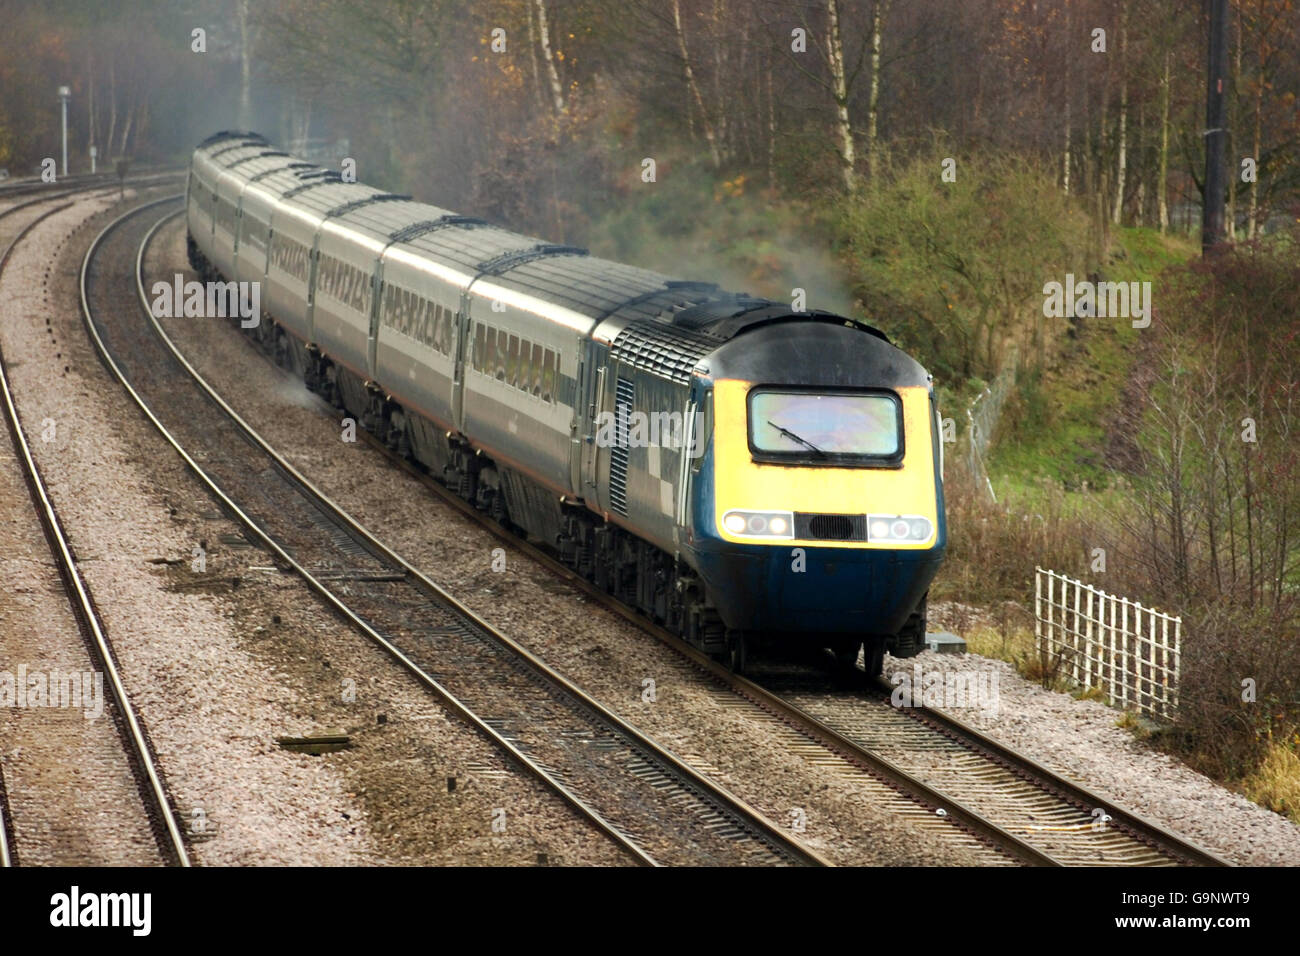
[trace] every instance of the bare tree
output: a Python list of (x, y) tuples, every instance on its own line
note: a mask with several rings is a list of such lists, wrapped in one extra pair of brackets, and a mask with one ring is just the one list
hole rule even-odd
[(1120, 101), (1117, 152), (1116, 189), (1111, 223), (1117, 225), (1121, 223), (1124, 202), (1127, 167), (1127, 127), (1129, 99), (1129, 71), (1127, 62), (1129, 5), (1128, 0), (1124, 0), (1122, 7), (1120, 33)]
[(551, 39), (544, 0), (533, 0), (537, 15), (537, 35), (551, 92), (554, 110), (557, 116), (565, 112), (565, 103), (562, 87), (552, 52)]
[(695, 103), (700, 115), (700, 120), (709, 149), (712, 163), (715, 169), (720, 167), (721, 161), (715, 128), (704, 102), (693, 68), (683, 29), (680, 8), (680, 0), (672, 0), (673, 26), (683, 69), (683, 75), (689, 92)]

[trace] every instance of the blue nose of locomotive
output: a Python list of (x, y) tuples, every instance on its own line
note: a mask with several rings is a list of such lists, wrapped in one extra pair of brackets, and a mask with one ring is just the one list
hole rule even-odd
[(927, 590), (943, 559), (943, 544), (927, 550), (896, 551), (821, 547), (776, 547), (761, 545), (740, 545), (708, 540), (697, 543), (697, 555), (700, 572), (709, 585), (721, 616), (729, 627), (749, 631), (796, 632), (808, 634), (894, 634), (900, 629)]

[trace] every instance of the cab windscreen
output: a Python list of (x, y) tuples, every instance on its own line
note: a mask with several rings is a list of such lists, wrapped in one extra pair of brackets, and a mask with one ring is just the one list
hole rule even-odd
[(805, 463), (818, 463), (895, 465), (901, 461), (903, 449), (902, 409), (898, 397), (888, 392), (839, 391), (756, 388), (749, 392), (749, 447), (756, 459)]

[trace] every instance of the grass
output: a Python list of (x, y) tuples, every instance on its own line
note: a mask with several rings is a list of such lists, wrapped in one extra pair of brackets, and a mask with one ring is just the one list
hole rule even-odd
[[(1067, 332), (1060, 355), (1040, 369), (1022, 373), (1016, 398), (1008, 403), (992, 462), (991, 475), (995, 488), (1027, 489), (1046, 476), (1073, 492), (1106, 488), (1113, 479), (1107, 445), (1115, 421), (1146, 330), (1134, 329), (1129, 319), (1081, 319), (1072, 336)], [(1151, 281), (1151, 296), (1157, 312), (1161, 301), (1161, 272), (1197, 254), (1195, 247), (1180, 237), (1161, 236), (1156, 229), (1126, 228), (1115, 233), (1103, 278), (1112, 281)]]
[(1287, 817), (1294, 823), (1300, 824), (1300, 738), (1286, 745), (1270, 740), (1263, 759), (1257, 768), (1240, 782), (1242, 791), (1250, 800)]

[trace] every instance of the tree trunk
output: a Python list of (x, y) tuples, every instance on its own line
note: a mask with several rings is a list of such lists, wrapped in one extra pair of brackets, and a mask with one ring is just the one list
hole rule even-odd
[(1229, 158), (1228, 195), (1225, 216), (1225, 236), (1228, 241), (1235, 241), (1235, 206), (1240, 166), (1232, 160), (1238, 155), (1239, 147), (1237, 136), (1239, 121), (1239, 108), (1238, 95), (1241, 75), (1243, 36), (1243, 26), (1241, 6), (1237, 6), (1237, 15), (1236, 44), (1231, 82), (1230, 95), (1226, 96), (1227, 110), (1227, 135), (1226, 154)]
[(551, 50), (550, 35), (544, 0), (533, 0), (537, 13), (539, 42), (551, 90), (554, 109), (557, 116), (565, 112), (565, 106), (562, 88)]
[[(827, 0), (828, 28), (828, 41), (827, 56), (832, 78), (832, 92), (836, 107), (837, 126), (841, 172), (846, 191), (853, 192), (856, 188), (855, 163), (856, 159), (852, 128), (848, 106), (847, 82), (839, 20), (838, 0)], [(879, 17), (879, 1), (875, 16)], [(873, 65), (873, 84), (875, 79)]]
[[(1250, 184), (1248, 204), (1248, 240), (1256, 239), (1258, 224), (1258, 199), (1260, 187), (1260, 175), (1258, 166), (1262, 143), (1261, 136), (1262, 103), (1264, 86), (1264, 78), (1262, 74), (1256, 83), (1255, 96), (1255, 107), (1252, 152), (1256, 165), (1256, 181)], [(1261, 49), (1261, 63), (1263, 58)]]
[(729, 111), (724, 105), (725, 101), (721, 85), (725, 67), (722, 60), (723, 46), (718, 37), (723, 33), (720, 26), (724, 21), (723, 0), (714, 0), (712, 16), (713, 21), (710, 38), (714, 59), (714, 103), (717, 108), (715, 114), (717, 121), (717, 136), (720, 156), (729, 159), (735, 154), (732, 145), (735, 136), (729, 131), (728, 124)]
[(1148, 222), (1148, 181), (1149, 169), (1145, 160), (1145, 144), (1147, 140), (1146, 125), (1145, 102), (1140, 102), (1138, 106), (1138, 115), (1137, 136), (1135, 142), (1135, 175), (1136, 189), (1134, 197), (1134, 204), (1136, 211), (1136, 220), (1133, 224), (1143, 228)]
[[(871, 62), (871, 72), (868, 111), (867, 148), (867, 168), (869, 180), (874, 180), (877, 173), (878, 157), (877, 149), (878, 133), (878, 122), (881, 70), (882, 31), (884, 18), (888, 11), (888, 0), (877, 0), (873, 13), (871, 43), (872, 47)], [(840, 58), (841, 72), (843, 68), (842, 52), (841, 47)], [(838, 46), (838, 20), (836, 34)]]
[(679, 51), (683, 64), (684, 77), (690, 94), (694, 100), (699, 111), (701, 124), (709, 147), (712, 165), (716, 170), (722, 164), (714, 128), (704, 104), (700, 90), (695, 77), (686, 43), (680, 15), (680, 0), (674, 0), (672, 5), (674, 25)]
[(87, 116), (88, 130), (88, 147), (96, 144), (95, 134), (96, 130), (95, 123), (95, 103), (94, 99), (95, 81), (93, 52), (88, 55), (87, 62), (87, 85), (88, 107)]
[(133, 123), (133, 119), (135, 114), (135, 106), (133, 101), (132, 104), (126, 111), (126, 117), (122, 132), (120, 147), (118, 151), (120, 155), (124, 156), (128, 155), (127, 151), (128, 141)]
[(769, 187), (775, 191), (776, 185), (776, 128), (773, 89), (772, 88), (772, 69), (764, 70), (767, 96), (767, 114), (768, 148), (767, 160)]
[(526, 9), (528, 17), (528, 32), (531, 69), (534, 90), (542, 110), (546, 108), (546, 96), (543, 88), (537, 54), (537, 38), (535, 26), (534, 9), (532, 5), (527, 5)]
[(109, 74), (109, 90), (110, 118), (107, 136), (105, 138), (105, 146), (107, 150), (106, 161), (108, 156), (112, 154), (117, 122), (117, 92), (115, 80), (115, 60), (110, 57)]
[[(1065, 58), (1064, 79), (1064, 146), (1062, 154), (1062, 186), (1064, 194), (1069, 195), (1070, 186), (1071, 120), (1071, 65), (1073, 57), (1067, 53)], [(1073, 37), (1072, 18), (1069, 0), (1066, 0), (1066, 37)]]
[(1121, 223), (1125, 194), (1127, 154), (1128, 72), (1126, 59), (1127, 47), (1128, 3), (1125, 1), (1121, 16), (1120, 42), (1121, 94), (1119, 120), (1117, 173), (1115, 199), (1111, 222), (1116, 226)]
[(1167, 232), (1169, 225), (1169, 214), (1167, 196), (1169, 137), (1170, 89), (1170, 51), (1166, 50), (1164, 57), (1163, 71), (1160, 86), (1161, 134), (1158, 161), (1157, 184), (1157, 194), (1160, 230), (1162, 234)]
[(240, 130), (248, 130), (252, 127), (251, 108), (251, 58), (249, 28), (249, 0), (238, 0), (236, 11), (240, 42), (240, 83), (237, 124)]

